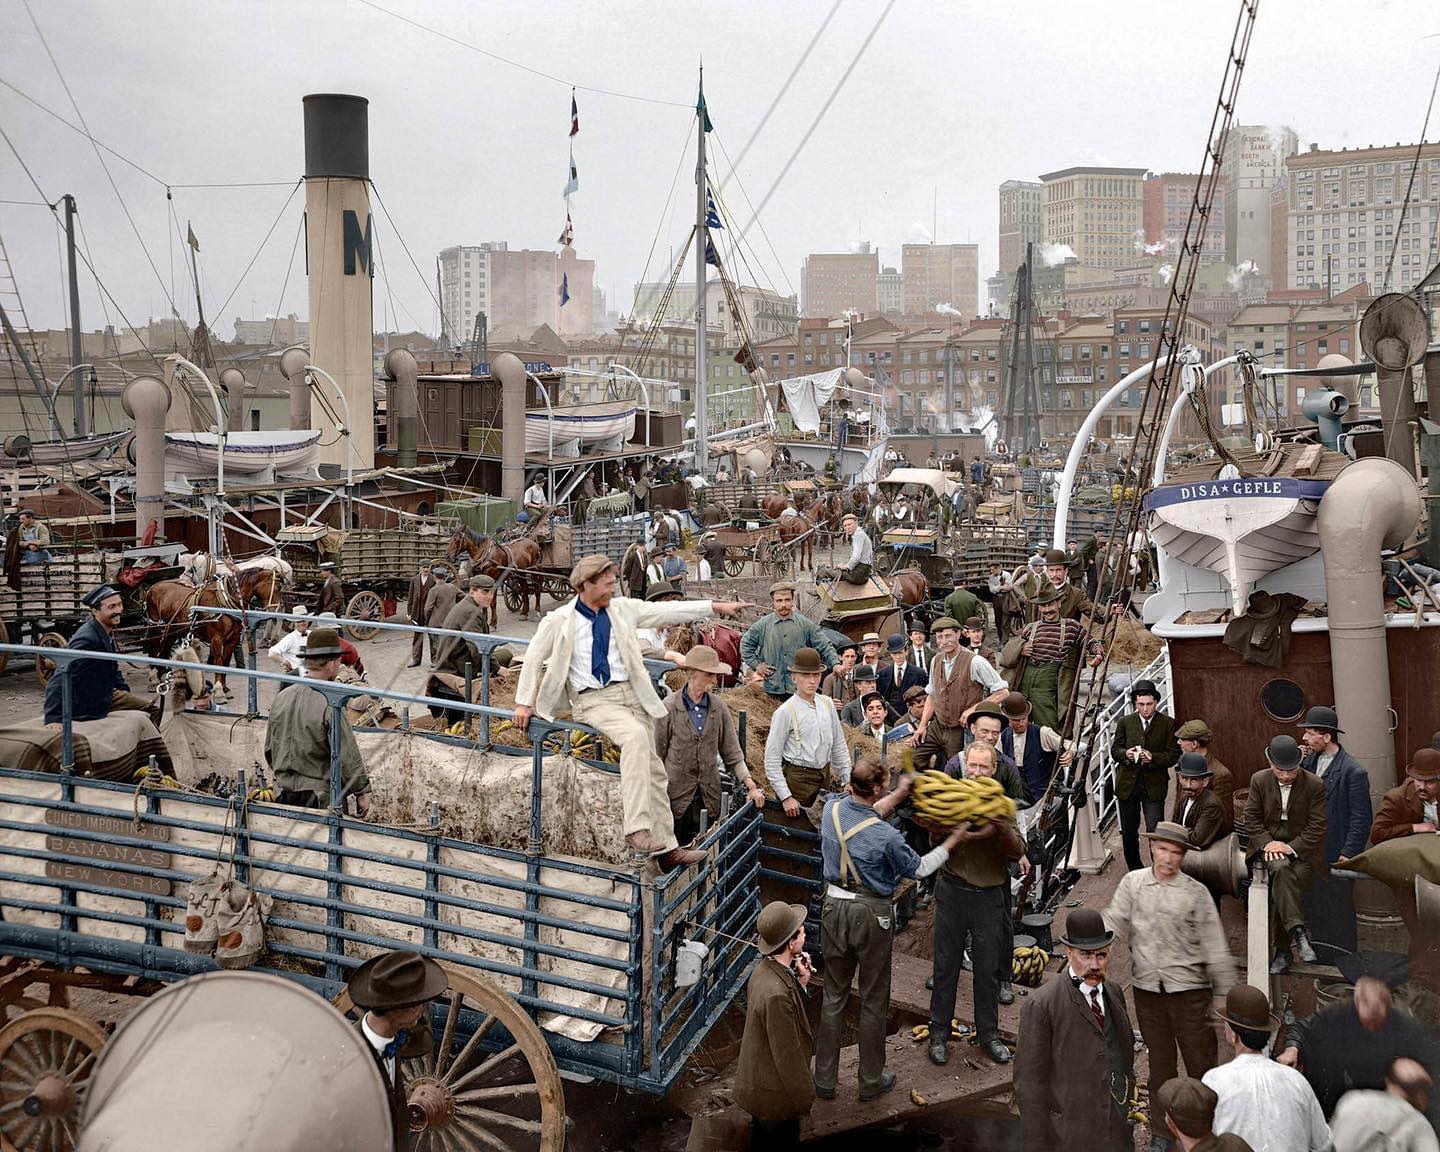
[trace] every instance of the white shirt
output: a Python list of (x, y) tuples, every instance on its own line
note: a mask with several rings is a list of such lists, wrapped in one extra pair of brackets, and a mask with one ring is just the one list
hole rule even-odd
[[(984, 688), (988, 695), (1005, 689), (1007, 685), (1005, 681), (988, 661), (977, 653), (972, 653), (969, 676), (972, 681)], [(938, 693), (942, 675), (947, 678), (961, 652), (957, 651), (956, 656), (948, 660), (942, 656), (937, 656), (927, 686), (927, 693), (932, 696)]]
[[(1089, 1004), (1097, 1005), (1102, 1017), (1107, 1015), (1103, 992), (1103, 982), (1099, 985), (1091, 985), (1081, 979), (1077, 989)], [(1080, 980), (1080, 976), (1067, 966), (1068, 975), (1072, 982)]]
[(537, 483), (529, 487), (525, 492), (523, 502), (526, 507), (544, 507), (546, 503), (545, 491), (541, 485)]
[(853, 566), (861, 563), (872, 564), (874, 557), (873, 545), (864, 529), (857, 526), (852, 538), (852, 550), (847, 566)]
[(809, 705), (796, 694), (778, 708), (772, 716), (764, 757), (766, 775), (777, 798), (783, 802), (792, 795), (784, 776), (782, 760), (816, 767), (829, 764), (842, 782), (848, 781), (851, 764), (843, 730), (833, 700), (817, 694)]
[(1282, 801), (1282, 818), (1288, 817), (1288, 804), (1293, 785), (1283, 785), (1279, 785)]
[[(361, 1022), (362, 1033), (377, 1053), (383, 1054), (393, 1038), (383, 1037), (372, 1029), (369, 1022), (370, 1015), (367, 1011)], [(395, 1080), (396, 1058), (392, 1055), (382, 1058), (387, 1077), (392, 1084)]]
[(1440, 825), (1440, 802), (1422, 802), (1423, 821)]
[(1331, 1147), (1331, 1135), (1314, 1092), (1302, 1074), (1261, 1054), (1239, 1053), (1230, 1061), (1206, 1072), (1201, 1081), (1219, 1096), (1212, 1127), (1215, 1134), (1234, 1133), (1249, 1143), (1254, 1152), (1324, 1152)]
[[(576, 609), (574, 613), (574, 625), (572, 655), (570, 665), (569, 685), (572, 693), (602, 687), (592, 672), (593, 627), (591, 621)], [(618, 646), (617, 630), (612, 617), (611, 623), (608, 658), (611, 682), (629, 680)]]
[(1405, 1100), (1386, 1091), (1367, 1089), (1353, 1089), (1342, 1095), (1330, 1119), (1336, 1152), (1440, 1152), (1440, 1144), (1426, 1117)]
[(286, 634), (275, 644), (268, 649), (268, 655), (282, 664), (287, 671), (304, 677), (305, 669), (302, 654), (307, 641), (307, 634), (295, 629)]
[(1335, 754), (1328, 754), (1322, 753), (1317, 756), (1316, 767), (1316, 776), (1323, 780), (1328, 769), (1335, 758)]

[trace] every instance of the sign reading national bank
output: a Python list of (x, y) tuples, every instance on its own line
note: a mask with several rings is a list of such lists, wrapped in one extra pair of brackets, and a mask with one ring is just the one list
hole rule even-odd
[(1241, 478), (1201, 481), (1166, 485), (1148, 492), (1143, 502), (1146, 510), (1201, 501), (1219, 500), (1277, 498), (1319, 500), (1329, 485), (1329, 480), (1305, 480), (1288, 477), (1239, 477)]

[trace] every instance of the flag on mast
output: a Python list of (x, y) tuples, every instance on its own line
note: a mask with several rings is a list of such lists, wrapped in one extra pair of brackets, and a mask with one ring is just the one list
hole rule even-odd
[(559, 290), (560, 298), (559, 304), (562, 307), (570, 301), (570, 295), (568, 291), (568, 273), (562, 275), (562, 283)]
[(713, 191), (707, 188), (706, 227), (723, 230), (723, 226), (714, 197)]
[(568, 197), (578, 191), (578, 173), (573, 156), (573, 147), (572, 149), (569, 164), (569, 178), (562, 193), (562, 197)]
[(573, 242), (573, 228), (570, 214), (567, 209), (565, 226), (557, 241), (562, 246), (570, 246)]
[(187, 220), (187, 243), (193, 249), (198, 252), (200, 248), (198, 240), (193, 231), (193, 228)]
[(578, 134), (580, 127), (578, 112), (578, 107), (575, 96), (575, 89), (572, 88), (571, 124), (569, 136), (573, 137)]

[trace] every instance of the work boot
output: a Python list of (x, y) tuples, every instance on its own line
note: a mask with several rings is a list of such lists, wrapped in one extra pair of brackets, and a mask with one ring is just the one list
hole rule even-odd
[(869, 1090), (861, 1090), (858, 1097), (862, 1103), (878, 1098), (894, 1089), (896, 1082), (896, 1077), (893, 1072), (885, 1071), (882, 1075), (878, 1086)]
[(943, 1036), (939, 1035), (932, 1029), (927, 1052), (930, 1060), (936, 1065), (943, 1066), (948, 1062), (948, 1046)]
[(997, 995), (997, 1000), (1000, 1005), (1010, 1005), (1014, 1003), (1015, 999), (1015, 995), (1013, 991), (1011, 982), (1007, 980), (1000, 983)]
[(693, 865), (705, 859), (706, 854), (698, 850), (682, 848), (678, 846), (657, 856), (656, 860), (659, 865), (666, 870)]
[(832, 1100), (836, 1099), (837, 1091), (836, 1087), (823, 1087), (817, 1081), (814, 1085), (815, 1095), (819, 1098), (825, 1100)]
[(1292, 963), (1290, 952), (1288, 948), (1282, 948), (1276, 952), (1269, 969), (1271, 975), (1280, 975), (1289, 971)]
[(1294, 929), (1292, 934), (1296, 954), (1302, 963), (1311, 964), (1317, 962), (1317, 957), (1304, 926)]
[(648, 829), (630, 833), (625, 838), (626, 845), (639, 855), (653, 856), (667, 851), (664, 845), (653, 837)]
[(1009, 1048), (997, 1037), (991, 1037), (990, 1039), (979, 1042), (979, 1046), (995, 1064), (1007, 1064), (1012, 1061), (1013, 1056)]
[(934, 986), (934, 977), (933, 974), (926, 978), (925, 985), (926, 990), (933, 990)]

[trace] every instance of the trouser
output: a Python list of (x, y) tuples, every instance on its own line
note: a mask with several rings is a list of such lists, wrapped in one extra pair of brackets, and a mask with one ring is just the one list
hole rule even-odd
[(843, 568), (839, 573), (839, 580), (854, 585), (865, 585), (870, 579), (872, 567), (869, 563), (861, 562)]
[(1337, 955), (1358, 951), (1357, 927), (1353, 894), (1354, 882), (1346, 878), (1330, 875), (1318, 879), (1302, 898), (1302, 915), (1321, 963), (1334, 963)]
[(822, 950), (824, 962), (823, 1000), (815, 1045), (814, 1079), (817, 1088), (827, 1090), (836, 1088), (842, 1026), (852, 981), (858, 972), (859, 1009), (858, 1028), (860, 1092), (878, 1091), (884, 1070), (888, 1009), (890, 1000), (893, 911), (891, 900), (862, 893), (849, 901), (826, 894), (822, 911)]
[(146, 698), (124, 690), (116, 690), (111, 693), (110, 711), (134, 710), (139, 711), (151, 711), (155, 703), (155, 697)]
[(948, 726), (943, 723), (933, 714), (926, 728), (924, 740), (916, 745), (914, 759), (917, 770), (924, 770), (927, 766), (942, 770), (947, 761), (964, 749), (966, 728), (959, 724)]
[(304, 790), (298, 791), (280, 787), (275, 794), (275, 799), (278, 804), (310, 808), (324, 808), (328, 806), (328, 799), (322, 799), (318, 793), (312, 790)]
[(593, 727), (618, 747), (624, 836), (647, 830), (664, 852), (677, 846), (668, 794), (668, 777), (663, 763), (655, 751), (653, 721), (638, 700), (629, 681), (618, 681), (601, 688), (578, 693), (573, 702), (573, 716), (576, 721)]
[(1315, 884), (1316, 876), (1314, 867), (1306, 861), (1294, 856), (1266, 862), (1269, 872), (1272, 940), (1277, 951), (1288, 948), (1291, 932), (1307, 925), (1303, 907), (1303, 893)]
[[(411, 663), (419, 663), (423, 658), (425, 648), (426, 634), (417, 632), (413, 634), (411, 650)], [(436, 653), (437, 637), (430, 635), (430, 642), (431, 662), (433, 663)], [(417, 623), (424, 625), (424, 620)]]
[(1427, 933), (1422, 930), (1419, 920), (1413, 883), (1393, 888), (1399, 913), (1409, 933), (1409, 951), (1412, 962), (1412, 969), (1420, 979), (1428, 985), (1434, 986), (1440, 973), (1440, 943), (1435, 940), (1433, 933)]
[(782, 769), (784, 778), (793, 798), (803, 807), (808, 807), (814, 803), (819, 793), (825, 785), (828, 767), (815, 767), (782, 760)]
[(936, 887), (934, 935), (934, 967), (930, 1017), (931, 1035), (949, 1037), (967, 933), (969, 937), (974, 987), (975, 1021), (978, 1039), (982, 1042), (998, 1037), (998, 975), (1008, 913), (1007, 885), (979, 889), (960, 880), (951, 873), (942, 871)]
[(1117, 798), (1122, 837), (1122, 843), (1127, 870), (1133, 871), (1143, 867), (1140, 851), (1139, 832), (1142, 812), (1146, 831), (1151, 833), (1163, 817), (1163, 801), (1152, 801), (1146, 798), (1143, 784), (1137, 781), (1133, 794), (1127, 799)]
[(679, 844), (690, 844), (700, 832), (701, 813), (706, 810), (701, 789), (696, 788), (689, 802), (677, 813), (672, 807), (672, 812), (675, 836)]
[(750, 1148), (752, 1152), (789, 1152), (799, 1144), (800, 1126), (800, 1117), (795, 1117), (784, 1120), (772, 1120), (768, 1121), (752, 1117)]
[(1154, 992), (1132, 987), (1137, 1023), (1149, 1051), (1149, 1089), (1152, 1102), (1161, 1085), (1179, 1075), (1177, 1055), (1183, 1058), (1186, 1076), (1197, 1080), (1217, 1064), (1217, 1037), (1210, 1013), (1211, 990), (1207, 988), (1170, 992)]
[(1022, 674), (1018, 690), (1024, 694), (1032, 707), (1030, 722), (1034, 727), (1049, 727), (1057, 731), (1061, 728), (1059, 712), (1059, 699), (1060, 663), (1038, 663), (1029, 659)]

